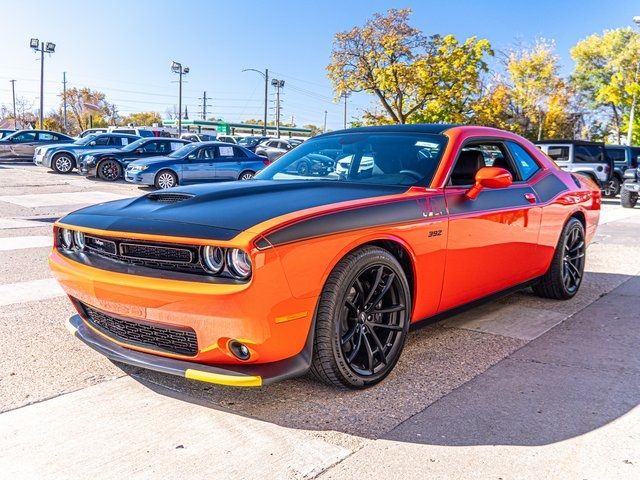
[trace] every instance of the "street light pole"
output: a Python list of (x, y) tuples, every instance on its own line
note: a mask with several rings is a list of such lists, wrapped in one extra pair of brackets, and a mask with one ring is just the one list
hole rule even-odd
[(44, 112), (43, 83), (44, 85), (44, 53), (54, 53), (56, 45), (50, 42), (41, 42), (36, 38), (30, 38), (30, 47), (35, 51), (40, 53), (40, 112), (39, 116), (40, 126), (41, 130), (43, 128)]
[(15, 84), (16, 80), (9, 80), (12, 84), (12, 91), (13, 107), (14, 127), (17, 131), (17, 118), (16, 111), (15, 92)]
[(347, 99), (349, 95), (348, 91), (343, 93), (344, 101), (344, 107), (343, 124), (343, 128), (346, 129), (347, 127)]
[(266, 68), (264, 72), (259, 70), (250, 68), (241, 70), (244, 72), (248, 71), (252, 71), (257, 73), (263, 76), (265, 82), (264, 87), (264, 107), (263, 132), (263, 136), (267, 135), (268, 106), (268, 94), (269, 76), (269, 72)]
[(280, 139), (280, 92), (281, 88), (283, 88), (285, 84), (285, 80), (280, 80), (273, 78), (271, 83), (276, 89), (276, 137)]
[(67, 133), (68, 128), (67, 117), (67, 108), (66, 87), (67, 83), (66, 76), (66, 72), (63, 72), (63, 127), (64, 133)]
[(179, 94), (178, 117), (178, 136), (180, 136), (182, 131), (182, 88), (183, 76), (189, 73), (189, 67), (184, 67), (181, 63), (173, 61), (171, 65), (172, 72), (179, 74)]
[[(634, 89), (634, 93), (632, 97), (632, 103), (630, 113), (628, 129), (627, 138), (627, 145), (631, 146), (632, 142), (634, 120), (636, 104), (637, 96)], [(634, 79), (634, 83), (638, 84), (638, 80), (640, 69), (640, 57), (636, 63), (636, 67)], [(640, 16), (634, 16), (633, 21), (636, 25), (640, 24)]]

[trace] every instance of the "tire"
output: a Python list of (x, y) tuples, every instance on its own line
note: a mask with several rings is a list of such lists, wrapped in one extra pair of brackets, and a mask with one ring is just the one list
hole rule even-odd
[(178, 180), (177, 175), (173, 172), (169, 170), (162, 170), (156, 175), (155, 179), (154, 184), (157, 189), (165, 189), (174, 187), (178, 185)]
[(52, 160), (52, 167), (55, 172), (61, 174), (66, 174), (71, 172), (75, 167), (75, 159), (70, 155), (66, 153), (61, 153), (55, 155)]
[(108, 181), (115, 181), (122, 177), (122, 167), (118, 161), (112, 159), (108, 159), (99, 163), (96, 169), (96, 171), (98, 178)]
[(617, 176), (613, 176), (605, 185), (602, 191), (604, 197), (609, 198), (615, 198), (620, 192), (621, 188), (621, 184), (620, 180)]
[(310, 372), (320, 381), (336, 387), (358, 389), (369, 387), (381, 381), (392, 371), (400, 356), (406, 339), (410, 321), (411, 303), (409, 286), (404, 271), (394, 256), (382, 248), (367, 246), (359, 249), (349, 254), (339, 262), (330, 275), (321, 294), (316, 315), (313, 354)]
[(585, 256), (586, 250), (585, 232), (582, 223), (573, 216), (565, 225), (560, 236), (549, 270), (533, 287), (534, 293), (541, 297), (562, 300), (571, 299), (578, 291), (584, 275)]
[(310, 168), (310, 164), (306, 161), (301, 161), (297, 166), (297, 173), (302, 176), (304, 176), (308, 175)]
[(247, 170), (243, 172), (239, 175), (238, 180), (249, 180), (253, 178), (255, 174), (255, 172)]
[(634, 208), (638, 201), (638, 193), (632, 192), (624, 188), (622, 188), (620, 195), (621, 206), (624, 208)]

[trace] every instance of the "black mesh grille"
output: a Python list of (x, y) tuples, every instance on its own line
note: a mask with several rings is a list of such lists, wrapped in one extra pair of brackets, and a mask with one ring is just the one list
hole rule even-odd
[(183, 262), (187, 263), (193, 261), (193, 254), (188, 248), (180, 248), (166, 247), (142, 244), (125, 243), (121, 242), (121, 254), (124, 256), (145, 259), (166, 261), (175, 262)]
[(153, 193), (146, 196), (151, 200), (163, 203), (176, 203), (193, 197), (194, 196), (189, 194), (175, 193)]
[(80, 303), (86, 320), (103, 333), (123, 343), (144, 347), (160, 351), (188, 356), (195, 356), (198, 351), (196, 332), (189, 328), (178, 329), (158, 326), (131, 320), (127, 320), (112, 316), (104, 312), (95, 309), (85, 304)]

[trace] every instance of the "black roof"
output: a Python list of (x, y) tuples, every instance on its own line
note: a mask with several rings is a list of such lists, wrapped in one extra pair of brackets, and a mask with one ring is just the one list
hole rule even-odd
[(396, 124), (392, 125), (387, 125), (363, 127), (339, 130), (326, 133), (319, 136), (349, 133), (368, 133), (391, 132), (421, 133), (432, 134), (440, 134), (449, 129), (461, 125), (453, 124)]
[(534, 142), (536, 144), (569, 144), (578, 145), (599, 146), (604, 146), (604, 142), (595, 142), (583, 140), (569, 139), (547, 139), (543, 140), (539, 140)]

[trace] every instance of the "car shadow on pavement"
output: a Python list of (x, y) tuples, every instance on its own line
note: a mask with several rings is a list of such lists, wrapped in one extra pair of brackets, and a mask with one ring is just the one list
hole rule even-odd
[[(306, 377), (256, 389), (237, 389), (206, 384), (123, 365), (118, 366), (138, 381), (154, 391), (177, 399), (292, 428), (319, 431), (333, 430), (370, 439), (382, 438), (413, 443), (444, 445), (544, 445), (584, 434), (617, 419), (635, 407), (640, 402), (640, 369), (638, 313), (632, 291), (640, 291), (640, 277), (589, 272), (582, 292), (568, 303), (539, 299), (528, 289), (480, 307), (485, 316), (488, 309), (498, 317), (514, 311), (514, 306), (524, 311), (536, 308), (551, 312), (577, 313), (532, 341), (447, 326), (440, 322), (411, 332), (404, 352), (394, 372), (382, 383), (364, 391), (337, 390)], [(604, 284), (620, 286), (605, 296), (596, 286)], [(473, 315), (481, 310), (475, 308), (462, 315)]]

